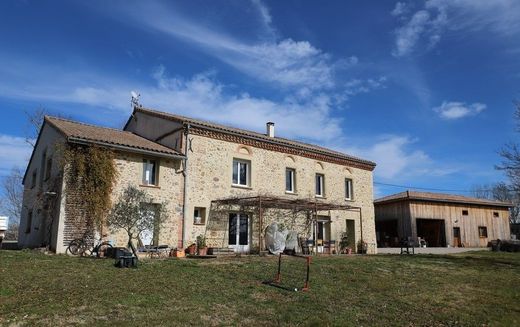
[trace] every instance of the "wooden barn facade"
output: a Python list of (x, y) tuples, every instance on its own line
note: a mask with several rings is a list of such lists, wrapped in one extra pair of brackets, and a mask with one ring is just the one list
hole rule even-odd
[(408, 191), (374, 200), (377, 242), (379, 247), (398, 247), (400, 240), (410, 238), (414, 241), (425, 240), (428, 247), (486, 247), (489, 241), (498, 239), (505, 240), (510, 239), (509, 215), (510, 203), (446, 194)]

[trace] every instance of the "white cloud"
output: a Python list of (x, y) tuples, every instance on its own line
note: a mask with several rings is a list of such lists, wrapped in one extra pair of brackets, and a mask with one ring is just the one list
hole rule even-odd
[(467, 104), (463, 102), (448, 102), (444, 101), (440, 106), (433, 108), (434, 111), (438, 113), (440, 117), (444, 119), (451, 120), (459, 119), (464, 117), (476, 115), (485, 110), (487, 106), (485, 104), (479, 103)]
[(32, 147), (26, 142), (25, 138), (21, 137), (3, 134), (0, 134), (0, 176), (4, 176), (9, 174), (12, 169), (16, 167), (23, 170), (25, 169), (32, 151)]
[(384, 179), (391, 179), (395, 178), (399, 175), (405, 173), (409, 174), (418, 167), (422, 167), (431, 163), (431, 160), (427, 154), (421, 150), (410, 150), (407, 148), (416, 141), (405, 136), (389, 135), (380, 137), (377, 142), (370, 146), (365, 148), (360, 148), (356, 147), (347, 149), (346, 151), (367, 159), (374, 160), (377, 164), (375, 175)]
[[(333, 60), (332, 56), (314, 46), (310, 42), (303, 40), (299, 41), (288, 38), (255, 41), (239, 39), (215, 27), (207, 27), (199, 20), (181, 15), (167, 6), (156, 3), (143, 7), (117, 7), (113, 9), (119, 13), (113, 16), (126, 22), (130, 21), (137, 22), (134, 26), (156, 32), (172, 37), (172, 41), (180, 40), (198, 48), (207, 54), (216, 58), (245, 74), (255, 79), (281, 87), (298, 89), (303, 88), (314, 90), (328, 89), (336, 85), (336, 71), (348, 67), (345, 63), (355, 65), (358, 60)], [(265, 26), (271, 26), (272, 19), (266, 6), (258, 1), (253, 1), (263, 21)]]
[(442, 36), (447, 30), (456, 31), (474, 31), (487, 30), (507, 37), (516, 35), (520, 33), (520, 1), (512, 0), (498, 0), (494, 1), (482, 0), (426, 0), (422, 9), (418, 10), (410, 16), (408, 11), (409, 3), (398, 2), (391, 14), (404, 24), (395, 30), (395, 47), (391, 54), (397, 57), (406, 56), (421, 47), (427, 50), (436, 46), (440, 41)]
[(397, 2), (395, 7), (394, 8), (391, 13), (392, 16), (401, 16), (409, 12), (409, 8), (410, 9), (408, 4), (403, 2)]

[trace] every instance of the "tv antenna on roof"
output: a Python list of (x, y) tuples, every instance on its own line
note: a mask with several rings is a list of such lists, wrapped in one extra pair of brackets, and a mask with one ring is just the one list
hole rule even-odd
[(139, 100), (140, 94), (134, 91), (131, 91), (131, 104), (132, 108), (136, 107), (140, 107)]

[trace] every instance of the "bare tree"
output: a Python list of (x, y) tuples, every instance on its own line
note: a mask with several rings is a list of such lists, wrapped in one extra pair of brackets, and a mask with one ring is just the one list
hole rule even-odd
[(137, 256), (136, 250), (133, 244), (133, 239), (139, 239), (142, 233), (146, 231), (158, 231), (162, 225), (166, 215), (165, 204), (157, 205), (153, 206), (154, 210), (152, 213), (148, 208), (152, 208), (152, 199), (146, 192), (133, 186), (128, 186), (118, 200), (114, 205), (107, 218), (107, 223), (111, 230), (116, 231), (122, 229), (128, 234), (128, 245), (131, 249), (133, 253)]
[(510, 210), (510, 223), (520, 223), (520, 199), (517, 192), (514, 191), (510, 186), (503, 182), (494, 184), (486, 185), (477, 185), (472, 188), (472, 193), (474, 197), (485, 199), (496, 200), (504, 202), (509, 202), (513, 204), (513, 206)]
[(46, 109), (40, 106), (35, 110), (31, 112), (25, 110), (26, 119), (27, 117), (25, 136), (25, 141), (33, 147), (34, 147), (39, 134), (41, 128), (43, 124), (45, 115), (49, 114)]
[(16, 240), (18, 236), (18, 228), (21, 216), (23, 197), (23, 187), (22, 183), (23, 177), (23, 172), (19, 169), (16, 168), (11, 171), (10, 175), (6, 176), (1, 183), (3, 197), (0, 201), (0, 210), (9, 217), (9, 224), (8, 229), (5, 240)]

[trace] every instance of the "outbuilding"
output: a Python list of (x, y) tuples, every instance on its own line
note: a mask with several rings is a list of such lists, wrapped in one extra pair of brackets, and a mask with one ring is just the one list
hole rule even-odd
[(511, 204), (492, 200), (475, 198), (457, 195), (423, 192), (407, 191), (374, 200), (376, 227), (376, 239), (379, 247), (394, 247), (399, 245), (401, 239), (410, 239), (418, 243), (421, 241), (430, 247), (486, 247), (489, 241), (498, 239), (505, 240), (510, 239), (509, 212)]

